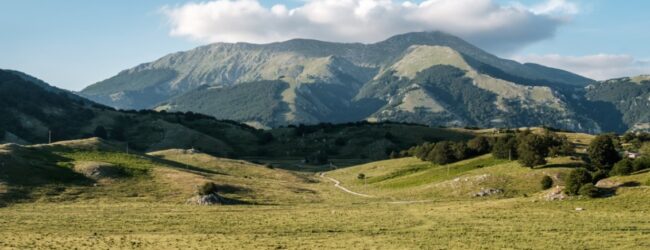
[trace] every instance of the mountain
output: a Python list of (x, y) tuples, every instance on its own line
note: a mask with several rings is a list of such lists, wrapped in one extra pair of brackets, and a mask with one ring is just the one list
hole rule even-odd
[(609, 103), (615, 106), (618, 111), (622, 114), (622, 118), (626, 126), (634, 131), (640, 130), (645, 131), (650, 131), (650, 75), (640, 75), (642, 76), (618, 78), (595, 83), (587, 87), (587, 98), (594, 101)]
[(158, 60), (123, 71), (111, 78), (87, 87), (80, 94), (94, 101), (120, 109), (148, 109), (201, 112), (218, 118), (240, 121), (256, 127), (275, 127), (297, 123), (312, 124), (323, 122), (340, 123), (364, 120), (410, 122), (432, 125), (502, 127), (543, 125), (566, 129), (592, 132), (625, 130), (609, 121), (590, 116), (594, 103), (584, 98), (584, 87), (596, 82), (565, 71), (534, 64), (524, 64), (496, 57), (456, 37), (440, 32), (421, 32), (399, 35), (374, 44), (349, 43), (335, 43), (301, 39), (263, 45), (243, 43), (218, 43), (168, 55)]

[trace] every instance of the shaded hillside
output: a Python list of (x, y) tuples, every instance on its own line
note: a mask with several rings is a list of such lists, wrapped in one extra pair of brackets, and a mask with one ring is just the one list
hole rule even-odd
[(616, 111), (609, 111), (610, 114), (618, 112), (621, 115), (625, 125), (633, 130), (650, 130), (650, 76), (638, 76), (636, 77), (628, 77), (609, 80), (593, 84), (588, 87), (587, 97), (591, 100), (608, 103), (616, 107)]

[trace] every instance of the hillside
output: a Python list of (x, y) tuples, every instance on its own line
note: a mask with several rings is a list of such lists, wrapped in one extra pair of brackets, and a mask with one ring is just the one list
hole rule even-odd
[(593, 132), (627, 130), (614, 119), (601, 119), (597, 113), (589, 112), (596, 104), (584, 99), (582, 87), (595, 82), (571, 73), (534, 64), (523, 64), (498, 58), (458, 38), (439, 32), (424, 32), (399, 35), (374, 44), (342, 44), (300, 39), (263, 45), (242, 43), (233, 44), (219, 43), (169, 55), (150, 63), (146, 63), (120, 73), (114, 77), (87, 87), (80, 94), (93, 100), (116, 108), (131, 109), (153, 108), (170, 111), (192, 111), (263, 127), (276, 127), (291, 124), (339, 123), (365, 120), (378, 121), (413, 122), (427, 125), (505, 127), (546, 125), (566, 129)]
[[(12, 71), (0, 71), (0, 111), (6, 115), (0, 118), (0, 143), (10, 142), (24, 144), (47, 143), (50, 135), (53, 142), (64, 140), (87, 138), (97, 136), (116, 142), (123, 151), (128, 147), (131, 151), (146, 152), (176, 148), (195, 149), (218, 156), (264, 158), (287, 158), (299, 162), (309, 156), (319, 154), (334, 158), (365, 159), (385, 159), (390, 152), (402, 150), (425, 141), (435, 141), (447, 139), (456, 140), (471, 137), (471, 133), (409, 124), (377, 123), (324, 124), (308, 126), (286, 127), (265, 131), (235, 122), (192, 113), (173, 113), (149, 111), (119, 111), (103, 106), (54, 88), (42, 82), (38, 84), (23, 74), (18, 75)], [(251, 106), (263, 108), (261, 112), (253, 115), (264, 115), (275, 108), (268, 103), (273, 101), (273, 93), (266, 99), (241, 99), (252, 89), (242, 89), (237, 96), (223, 95), (234, 101), (240, 101), (239, 106)], [(232, 109), (231, 112), (247, 112), (244, 110)], [(266, 88), (274, 85), (261, 82)], [(238, 85), (238, 89), (248, 85)]]
[(609, 103), (615, 106), (617, 111), (621, 114), (625, 125), (633, 130), (644, 131), (650, 131), (650, 76), (639, 76), (635, 77), (628, 77), (608, 80), (593, 84), (587, 87), (587, 97), (591, 100)]
[[(193, 195), (197, 186), (207, 182), (215, 182), (220, 184), (221, 195), (232, 202), (243, 203), (270, 204), (299, 202), (308, 202), (319, 199), (314, 195), (310, 195), (307, 179), (284, 170), (274, 169), (244, 161), (217, 158), (205, 154), (184, 150), (169, 150), (151, 153), (147, 155), (124, 153), (121, 146), (96, 138), (90, 139), (29, 146), (10, 144), (0, 146), (0, 160), (2, 164), (0, 171), (0, 206), (4, 203), (27, 202), (99, 201), (124, 202), (152, 202), (183, 203)], [(305, 190), (298, 193), (294, 190)]]

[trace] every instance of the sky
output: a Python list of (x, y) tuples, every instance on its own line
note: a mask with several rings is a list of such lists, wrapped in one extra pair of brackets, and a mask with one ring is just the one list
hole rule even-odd
[(650, 7), (650, 1), (644, 0), (413, 0), (206, 0), (199, 1), (157, 0), (138, 1), (126, 0), (97, 1), (77, 0), (0, 0), (0, 68), (23, 71), (58, 87), (78, 91), (89, 85), (108, 78), (123, 70), (154, 60), (168, 54), (215, 42), (242, 42), (265, 43), (296, 38), (308, 38), (339, 42), (377, 42), (396, 34), (416, 31), (441, 30), (458, 36), (496, 55), (522, 62), (533, 62), (564, 69), (599, 80), (650, 73), (650, 17), (646, 14)]

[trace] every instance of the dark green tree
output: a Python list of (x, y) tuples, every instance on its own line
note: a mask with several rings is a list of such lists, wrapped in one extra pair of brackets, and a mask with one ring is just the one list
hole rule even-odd
[(489, 139), (483, 136), (478, 136), (468, 141), (467, 144), (468, 148), (472, 151), (473, 154), (478, 155), (489, 153), (491, 149), (491, 147)]
[(453, 146), (451, 142), (447, 141), (441, 141), (443, 142), (436, 143), (432, 150), (431, 150), (427, 156), (427, 160), (437, 164), (447, 164), (456, 161), (454, 154)]
[(106, 129), (102, 126), (100, 125), (99, 127), (98, 125), (94, 131), (93, 135), (102, 139), (107, 139), (108, 137)]
[(611, 171), (610, 170), (610, 175), (628, 175), (635, 171), (634, 170), (633, 161), (629, 159), (624, 159), (620, 161), (616, 163), (615, 163)]
[(539, 165), (546, 164), (545, 158), (548, 154), (549, 149), (548, 148), (547, 140), (542, 136), (534, 134), (528, 134), (521, 137), (517, 147), (518, 161), (523, 165), (527, 167), (533, 167)]
[(571, 171), (566, 181), (566, 185), (565, 190), (566, 194), (575, 195), (579, 194), (580, 188), (585, 184), (592, 183), (592, 177), (590, 173), (586, 169), (582, 168), (578, 168)]
[(454, 142), (456, 143), (451, 143), (453, 154), (454, 161), (457, 161), (466, 159), (471, 155), (470, 151), (467, 146), (464, 142)]
[(613, 165), (620, 160), (620, 157), (617, 150), (612, 136), (608, 135), (600, 135), (593, 139), (588, 148), (587, 151), (592, 164), (598, 169), (606, 171), (610, 171)]
[(493, 146), (492, 150), (492, 154), (495, 158), (502, 159), (508, 159), (512, 160), (517, 159), (517, 147), (516, 138), (510, 135), (497, 138)]

